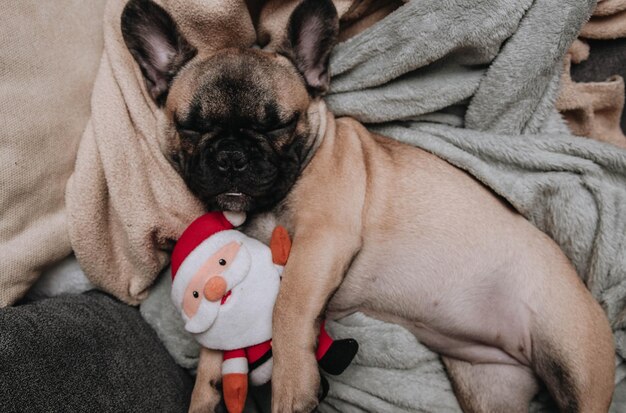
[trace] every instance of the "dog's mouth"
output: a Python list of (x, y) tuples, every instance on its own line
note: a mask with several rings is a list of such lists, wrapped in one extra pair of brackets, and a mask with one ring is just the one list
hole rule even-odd
[(219, 207), (222, 210), (237, 212), (240, 212), (249, 210), (252, 203), (252, 198), (250, 195), (240, 192), (226, 192), (220, 194), (216, 196), (216, 200)]
[(222, 305), (226, 304), (229, 300), (232, 294), (232, 290), (230, 290), (221, 298), (221, 302), (220, 305)]

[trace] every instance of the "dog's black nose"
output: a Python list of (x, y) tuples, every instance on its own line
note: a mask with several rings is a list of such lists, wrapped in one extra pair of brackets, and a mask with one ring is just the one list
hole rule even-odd
[(217, 153), (216, 160), (218, 169), (223, 172), (234, 171), (240, 172), (245, 170), (248, 166), (248, 159), (246, 155), (241, 151), (235, 150), (224, 150)]

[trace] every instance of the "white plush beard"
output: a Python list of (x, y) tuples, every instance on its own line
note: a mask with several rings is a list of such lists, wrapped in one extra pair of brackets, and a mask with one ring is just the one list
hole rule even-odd
[(203, 298), (195, 315), (191, 318), (188, 318), (183, 312), (183, 316), (185, 323), (185, 330), (191, 333), (201, 333), (211, 328), (216, 318), (219, 311), (220, 302), (211, 302)]
[[(202, 317), (203, 310), (211, 314), (205, 319), (212, 320), (209, 328), (205, 331), (194, 335), (198, 342), (207, 348), (221, 350), (230, 350), (242, 348), (261, 343), (271, 339), (273, 310), (280, 284), (280, 276), (278, 268), (273, 264), (269, 248), (256, 240), (250, 239), (245, 244), (253, 258), (249, 274), (237, 285), (231, 290), (231, 294), (223, 306), (219, 302), (213, 303), (203, 300), (198, 312), (190, 322), (195, 322), (196, 318)], [(205, 301), (210, 305), (204, 310)]]

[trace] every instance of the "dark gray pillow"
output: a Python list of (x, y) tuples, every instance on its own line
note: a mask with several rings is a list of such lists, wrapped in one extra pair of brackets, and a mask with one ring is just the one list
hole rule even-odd
[(103, 293), (91, 292), (81, 295), (57, 297), (0, 310), (0, 412), (82, 412), (86, 411), (107, 412), (187, 412), (194, 380), (187, 372), (176, 364), (150, 327), (141, 317), (137, 309), (126, 305)]

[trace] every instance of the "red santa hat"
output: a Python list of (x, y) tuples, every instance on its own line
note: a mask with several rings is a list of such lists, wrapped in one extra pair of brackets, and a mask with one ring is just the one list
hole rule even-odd
[(245, 220), (245, 213), (221, 212), (209, 212), (193, 221), (185, 230), (175, 245), (171, 258), (171, 263), (172, 281), (176, 276), (177, 272), (184, 261), (196, 248), (208, 238), (217, 233), (222, 231), (229, 230), (241, 225)]

